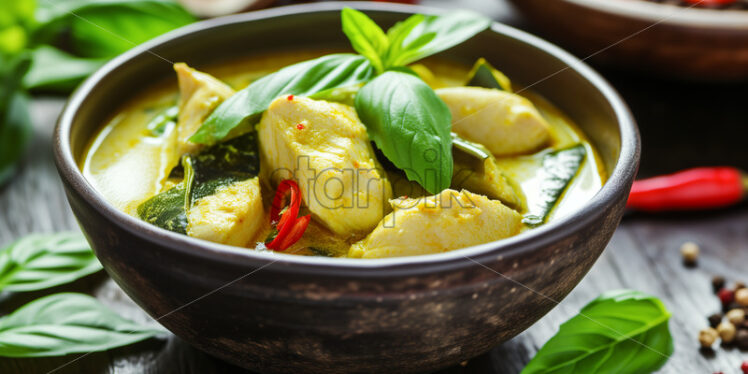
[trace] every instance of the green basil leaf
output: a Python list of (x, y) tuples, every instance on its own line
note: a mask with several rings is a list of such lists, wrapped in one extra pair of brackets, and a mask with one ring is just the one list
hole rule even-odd
[(390, 47), (384, 67), (406, 65), (450, 48), (461, 43), (490, 26), (491, 20), (478, 14), (467, 11), (457, 11), (441, 16), (426, 16), (418, 22), (418, 18), (408, 19), (401, 25), (397, 25), (387, 33), (390, 38)]
[(221, 140), (241, 124), (254, 122), (273, 100), (282, 95), (310, 95), (333, 88), (350, 86), (369, 81), (375, 74), (375, 70), (367, 59), (363, 56), (351, 54), (333, 54), (288, 66), (274, 73), (259, 79), (226, 100), (217, 107), (189, 140), (195, 143), (200, 144), (213, 144)]
[(20, 82), (23, 76), (29, 68), (30, 62), (28, 55), (24, 54), (8, 61), (0, 56), (0, 186), (8, 181), (15, 171), (17, 163), (21, 159), (31, 137), (32, 129), (29, 111), (29, 100), (26, 94), (20, 90)]
[(367, 58), (380, 74), (384, 69), (382, 58), (385, 54), (389, 46), (389, 42), (388, 38), (380, 27), (376, 23), (363, 13), (346, 6), (341, 12), (342, 29), (350, 41), (353, 49)]
[(557, 334), (549, 340), (523, 370), (521, 374), (548, 373), (606, 373), (629, 374), (650, 373), (660, 368), (673, 353), (673, 342), (668, 327), (669, 313), (659, 299), (637, 291), (627, 290), (617, 290), (604, 293), (584, 307), (579, 314), (562, 324)]
[(86, 240), (80, 233), (65, 232), (53, 234), (36, 234), (27, 236), (19, 240), (0, 251), (0, 291), (20, 292), (40, 290), (68, 283), (103, 269), (91, 250)]
[(143, 326), (123, 318), (107, 308), (94, 298), (83, 294), (73, 293), (60, 293), (44, 297), (28, 303), (11, 314), (0, 318), (0, 356), (11, 357), (32, 357), (59, 356), (73, 353), (96, 352), (127, 345), (156, 336), (165, 332), (159, 328)]
[(366, 126), (370, 137), (381, 151), (395, 166), (404, 171), (409, 180), (417, 182), (432, 194), (449, 187), (453, 171), (451, 127), (451, 113), (446, 105), (427, 84), (418, 78), (408, 73), (396, 71), (388, 71), (366, 84), (359, 92), (355, 101), (355, 107), (360, 118)]
[(57, 0), (53, 1), (40, 1), (36, 14), (37, 19), (41, 25), (35, 32), (36, 43), (53, 42), (61, 31), (69, 31), (70, 44), (76, 54), (84, 57), (105, 58), (117, 55), (139, 44), (171, 30), (196, 21), (178, 2), (171, 0)]
[(104, 64), (107, 60), (103, 59), (80, 58), (53, 47), (44, 45), (39, 47), (32, 51), (33, 62), (29, 71), (24, 77), (23, 82), (26, 89), (33, 90), (50, 91), (62, 93), (67, 93), (72, 91), (79, 83)]
[(539, 200), (531, 204), (528, 208), (528, 213), (523, 217), (523, 222), (529, 226), (534, 227), (543, 224), (554, 207), (565, 189), (577, 173), (586, 156), (586, 148), (581, 143), (571, 147), (546, 154), (543, 158), (543, 162), (541, 170), (536, 178), (540, 181), (540, 193)]

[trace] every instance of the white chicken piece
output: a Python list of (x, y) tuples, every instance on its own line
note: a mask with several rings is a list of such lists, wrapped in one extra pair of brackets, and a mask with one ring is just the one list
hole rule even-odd
[(253, 240), (262, 228), (265, 217), (259, 183), (259, 179), (255, 177), (247, 180), (236, 182), (220, 188), (213, 194), (198, 200), (187, 212), (188, 227), (186, 232), (189, 236), (227, 245), (240, 246), (245, 246)]
[(387, 202), (392, 196), (391, 186), (376, 159), (365, 128), (351, 106), (301, 97), (283, 96), (274, 100), (264, 114), (258, 127), (258, 133), (263, 171), (273, 183), (292, 177), (299, 185), (303, 199), (314, 219), (323, 224), (336, 234), (347, 236), (366, 233), (374, 228), (390, 208)]
[(536, 150), (548, 143), (550, 136), (549, 125), (529, 100), (521, 96), (500, 90), (477, 87), (450, 87), (436, 90), (437, 94), (448, 106), (452, 115), (452, 130), (465, 139), (482, 144), (497, 157), (515, 155), (528, 153)]
[(415, 199), (409, 198), (392, 200), (393, 212), (386, 216), (374, 230), (364, 239), (353, 244), (349, 252), (349, 257), (360, 258), (381, 258), (441, 253), (452, 250), (489, 242), (516, 235), (521, 229), (521, 215), (498, 201), (463, 190), (459, 192), (450, 188), (436, 195)]
[(177, 63), (173, 65), (178, 78), (180, 96), (179, 113), (177, 121), (177, 157), (189, 153), (193, 153), (200, 149), (201, 145), (190, 142), (189, 139), (197, 130), (218, 105), (235, 93), (233, 89), (213, 76), (196, 70), (183, 63)]

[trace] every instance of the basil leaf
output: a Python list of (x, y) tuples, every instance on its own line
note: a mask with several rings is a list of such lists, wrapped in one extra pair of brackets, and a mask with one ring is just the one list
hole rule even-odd
[(72, 91), (79, 83), (104, 64), (106, 60), (102, 59), (80, 58), (53, 47), (44, 45), (32, 51), (33, 62), (29, 71), (24, 77), (23, 82), (26, 89), (33, 90), (51, 91), (65, 93)]
[(384, 69), (381, 57), (385, 55), (389, 46), (389, 40), (381, 28), (376, 23), (363, 13), (348, 7), (344, 7), (341, 12), (342, 29), (350, 41), (353, 49), (368, 59), (375, 68), (377, 72), (381, 73)]
[(397, 167), (405, 172), (409, 180), (417, 182), (432, 194), (449, 187), (453, 171), (451, 127), (451, 114), (447, 106), (428, 85), (418, 78), (410, 74), (398, 71), (388, 71), (366, 84), (359, 92), (355, 101), (355, 107), (360, 118), (366, 126), (370, 137), (387, 158)]
[(369, 81), (375, 74), (375, 70), (367, 59), (363, 56), (351, 54), (333, 54), (288, 66), (274, 73), (259, 79), (226, 100), (217, 107), (190, 139), (193, 143), (202, 144), (213, 144), (224, 138), (235, 128), (247, 120), (248, 124), (255, 121), (257, 116), (264, 112), (272, 101), (282, 95), (310, 95), (333, 88), (350, 86)]
[(34, 22), (33, 17), (35, 6), (35, 1), (31, 0), (14, 0), (10, 1), (4, 1), (2, 7), (2, 12), (0, 12), (0, 54), (14, 55), (21, 52), (27, 43), (28, 35), (28, 31)]
[(196, 21), (178, 2), (171, 0), (58, 0), (54, 1), (39, 1), (36, 17), (41, 26), (35, 32), (36, 43), (53, 42), (62, 31), (68, 31), (69, 43), (77, 54), (84, 57), (104, 58), (115, 56), (137, 45), (163, 33)]
[(25, 54), (8, 61), (0, 56), (0, 186), (8, 181), (14, 172), (17, 163), (21, 158), (31, 137), (32, 129), (29, 111), (29, 100), (26, 94), (20, 90), (20, 81), (30, 66), (29, 56)]
[(473, 12), (465, 11), (458, 11), (442, 16), (426, 16), (422, 18), (414, 16), (395, 26), (387, 32), (390, 39), (390, 48), (385, 63), (386, 67), (406, 65), (450, 48), (461, 43), (490, 26), (491, 20)]
[(669, 313), (659, 299), (637, 291), (627, 290), (617, 290), (604, 293), (584, 307), (579, 314), (562, 324), (557, 334), (549, 340), (523, 370), (521, 374), (548, 373), (608, 373), (627, 374), (650, 373), (660, 368), (673, 353), (673, 342), (668, 327)]
[(32, 357), (59, 356), (72, 353), (95, 352), (131, 344), (164, 333), (160, 328), (142, 326), (121, 317), (90, 296), (76, 293), (58, 293), (30, 302), (9, 315), (0, 318), (0, 356), (11, 357)]
[(80, 233), (65, 232), (53, 234), (37, 234), (24, 237), (0, 251), (0, 291), (22, 292), (40, 290), (68, 283), (103, 269), (92, 252), (86, 240)]
[(528, 207), (528, 213), (523, 217), (523, 222), (529, 226), (534, 227), (543, 224), (546, 220), (549, 214), (555, 206), (561, 195), (578, 171), (586, 156), (586, 149), (581, 143), (571, 147), (546, 154), (543, 158), (543, 163), (540, 172), (536, 177), (540, 182), (540, 195), (539, 200)]

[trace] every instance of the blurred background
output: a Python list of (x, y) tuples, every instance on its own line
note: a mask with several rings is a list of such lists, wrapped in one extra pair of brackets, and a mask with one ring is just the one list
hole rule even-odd
[[(621, 93), (638, 122), (643, 146), (639, 177), (665, 174), (692, 167), (724, 165), (748, 169), (748, 0), (406, 0), (397, 2), (431, 7), (472, 9), (491, 18), (548, 39), (588, 62)], [(75, 227), (51, 160), (51, 133), (54, 122), (70, 92), (86, 77), (111, 58), (143, 41), (203, 18), (312, 1), (267, 0), (0, 0), (0, 215), (0, 245), (31, 231), (52, 231)], [(518, 373), (544, 342), (558, 329), (558, 325), (601, 291), (618, 287), (634, 288), (658, 295), (668, 306), (676, 308), (671, 326), (676, 343), (676, 354), (662, 370), (669, 373), (732, 371), (735, 362), (747, 357), (742, 351), (699, 353), (695, 335), (705, 322), (703, 317), (716, 305), (708, 289), (710, 276), (721, 275), (745, 281), (748, 264), (748, 208), (745, 202), (732, 207), (708, 211), (627, 215), (610, 246), (581, 285), (554, 310), (526, 332), (485, 355), (445, 372)], [(243, 371), (209, 357), (171, 336), (167, 343), (150, 341), (86, 357), (60, 372), (173, 372), (222, 373)], [(67, 290), (91, 293), (122, 314), (136, 321), (148, 318), (104, 274), (73, 283)], [(40, 360), (0, 359), (0, 372), (46, 372), (69, 360), (63, 357)], [(698, 269), (685, 269), (679, 261), (678, 246), (686, 240), (699, 242), (706, 257)], [(12, 297), (0, 304), (1, 315), (28, 301), (22, 297)]]

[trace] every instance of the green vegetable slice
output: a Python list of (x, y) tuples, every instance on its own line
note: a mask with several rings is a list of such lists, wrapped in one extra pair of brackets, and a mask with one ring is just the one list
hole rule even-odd
[(488, 63), (484, 58), (480, 58), (475, 64), (468, 75), (466, 86), (472, 86), (488, 88), (493, 88), (509, 92), (512, 92), (511, 82), (508, 77)]
[(388, 71), (371, 81), (360, 90), (355, 101), (355, 107), (360, 118), (367, 128), (369, 136), (386, 157), (397, 167), (405, 172), (409, 180), (416, 181), (432, 194), (449, 187), (453, 171), (451, 125), (451, 114), (447, 106), (428, 85), (414, 75), (397, 71)]
[(258, 116), (265, 111), (273, 100), (282, 95), (310, 95), (334, 88), (351, 86), (369, 81), (375, 74), (375, 70), (365, 57), (352, 54), (333, 54), (288, 66), (274, 73), (259, 79), (226, 100), (215, 109), (189, 141), (199, 144), (214, 144), (227, 136), (242, 123), (249, 124), (256, 122)]
[(170, 189), (154, 196), (139, 205), (136, 213), (143, 220), (154, 225), (176, 233), (186, 234), (188, 225), (187, 212), (196, 202), (205, 197), (214, 194), (216, 190), (224, 186), (254, 177), (259, 173), (259, 154), (255, 132), (250, 132), (234, 139), (206, 148), (196, 155), (188, 155), (183, 158), (182, 163), (171, 171), (170, 178), (183, 178), (183, 181)]
[(528, 207), (528, 212), (524, 217), (523, 222), (529, 226), (534, 227), (543, 224), (566, 188), (577, 173), (586, 156), (586, 148), (581, 143), (572, 147), (552, 152), (545, 155), (543, 159), (543, 164), (538, 177), (540, 180), (540, 200)]
[(0, 356), (9, 357), (31, 357), (60, 356), (68, 354), (101, 351), (130, 344), (162, 334), (164, 331), (158, 328), (143, 326), (123, 318), (107, 308), (95, 299), (87, 295), (75, 293), (58, 293), (28, 303), (11, 314), (0, 318)]
[(0, 291), (22, 292), (39, 290), (67, 283), (103, 269), (91, 250), (86, 240), (80, 233), (69, 232), (52, 234), (38, 234), (26, 236), (3, 249), (0, 253)]
[(521, 374), (550, 373), (606, 373), (629, 374), (650, 373), (660, 368), (673, 353), (673, 342), (668, 327), (670, 314), (660, 300), (652, 296), (634, 290), (617, 290), (604, 293), (584, 307), (579, 314), (562, 324), (557, 334), (549, 340), (523, 370)]
[(148, 123), (146, 127), (152, 137), (159, 137), (168, 131), (176, 126), (178, 116), (179, 112), (179, 107), (175, 105), (164, 110), (155, 117)]

